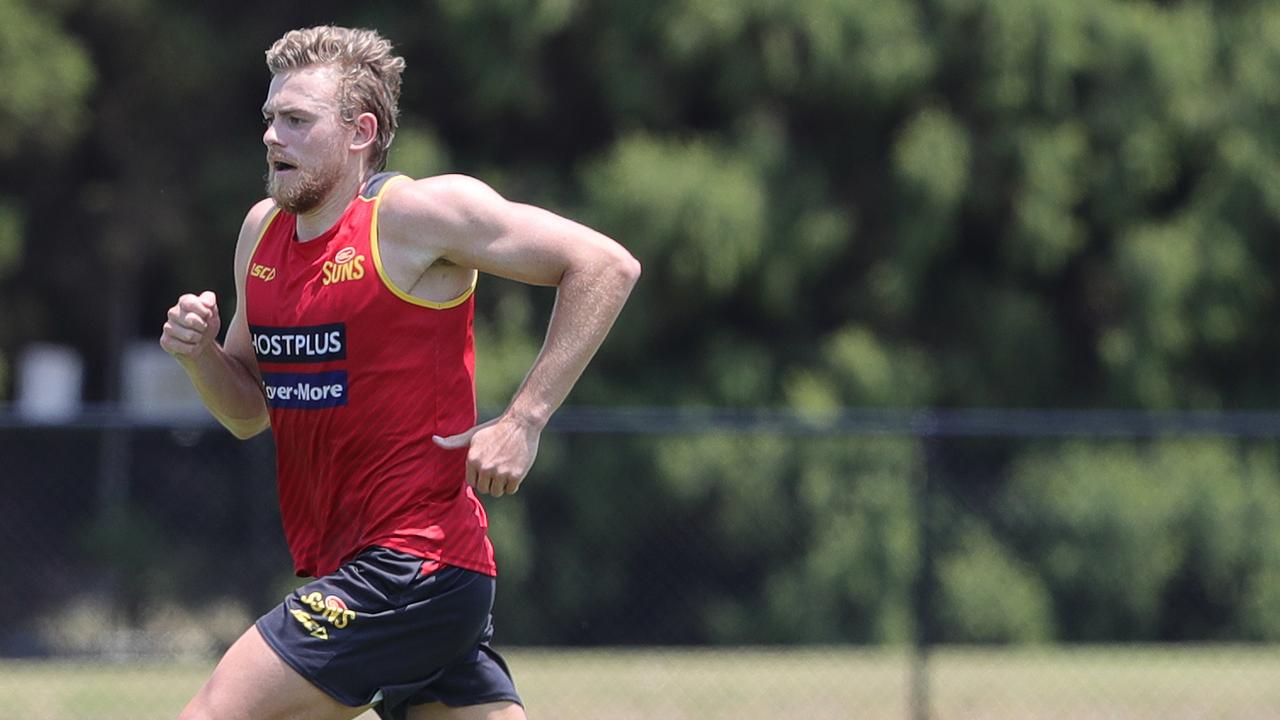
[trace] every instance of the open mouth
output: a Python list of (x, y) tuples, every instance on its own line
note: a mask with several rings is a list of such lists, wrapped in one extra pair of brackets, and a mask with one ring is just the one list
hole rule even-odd
[(272, 161), (271, 166), (274, 171), (278, 173), (291, 171), (296, 169), (296, 165), (281, 161)]

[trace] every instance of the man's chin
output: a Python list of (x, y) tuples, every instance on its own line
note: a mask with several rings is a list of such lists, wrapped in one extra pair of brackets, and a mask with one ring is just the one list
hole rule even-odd
[(281, 209), (293, 214), (299, 214), (311, 211), (319, 207), (327, 196), (335, 187), (335, 178), (320, 174), (303, 173), (299, 170), (289, 171), (287, 178), (274, 171), (268, 172), (266, 186), (267, 194)]
[(313, 208), (316, 203), (309, 203), (303, 198), (297, 197), (296, 195), (275, 191), (267, 193), (269, 196), (280, 209), (292, 214), (301, 214)]
[(280, 209), (291, 214), (297, 215), (306, 213), (318, 207), (319, 201), (313, 201), (309, 202), (303, 199), (291, 197), (281, 197), (272, 195), (272, 199)]
[(306, 193), (298, 192), (296, 188), (284, 188), (278, 180), (274, 179), (267, 184), (267, 194), (281, 210), (294, 214), (300, 214), (315, 208), (319, 203), (319, 198), (314, 197), (315, 193)]

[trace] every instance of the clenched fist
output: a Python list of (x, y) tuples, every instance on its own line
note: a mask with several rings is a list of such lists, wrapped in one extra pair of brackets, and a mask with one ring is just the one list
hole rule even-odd
[(217, 338), (220, 328), (220, 320), (215, 293), (208, 290), (199, 295), (183, 294), (169, 310), (160, 341), (161, 347), (176, 357), (195, 358), (202, 354)]

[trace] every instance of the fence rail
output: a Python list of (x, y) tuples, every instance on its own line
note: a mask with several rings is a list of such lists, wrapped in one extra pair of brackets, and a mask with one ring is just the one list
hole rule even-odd
[[(715, 712), (745, 692), (736, 675), (772, 699), (772, 715), (820, 717), (1248, 717), (1280, 714), (1280, 698), (1260, 687), (1253, 694), (1190, 686), (1173, 679), (1145, 705), (1110, 714), (1124, 691), (1108, 686), (1116, 663), (1168, 662), (1171, 668), (1219, 666), (1236, 678), (1255, 677), (1267, 663), (1239, 647), (1271, 647), (1280, 633), (1280, 413), (841, 409), (823, 413), (756, 409), (567, 407), (557, 414), (544, 438), (541, 457), (518, 497), (487, 501), (502, 575), (497, 605), (498, 641), (549, 667), (529, 671), (530, 690), (555, 717), (745, 717)], [(291, 585), (275, 501), (270, 438), (238, 442), (203, 413), (153, 418), (98, 405), (56, 422), (36, 422), (0, 407), (0, 455), (7, 503), (0, 504), (0, 585), (26, 590), (0, 597), (0, 658), (11, 658), (3, 674), (49, 672), (49, 683), (0, 684), (0, 707), (43, 706), (69, 672), (102, 673), (122, 666), (149, 673), (166, 657), (193, 665), (192, 678)], [(569, 676), (588, 684), (594, 668), (603, 684), (625, 677), (658, 677), (654, 689), (613, 689), (632, 711), (602, 712), (606, 690), (567, 704)], [(1014, 659), (1060, 653), (1032, 680)], [(1195, 693), (1200, 714), (1171, 712), (1167, 700)], [(1023, 699), (990, 690), (1004, 682), (1036, 689)], [(802, 683), (805, 662), (824, 669), (821, 683)], [(973, 693), (1003, 698), (1004, 710), (985, 705)], [(97, 703), (101, 717), (115, 700), (107, 692)], [(654, 663), (680, 664), (680, 673), (659, 672)], [(65, 709), (46, 717), (90, 717)], [(852, 686), (831, 683), (832, 667)], [(154, 717), (174, 714), (164, 700)]]
[[(745, 432), (790, 435), (900, 435), (952, 437), (1098, 437), (1143, 438), (1169, 435), (1280, 438), (1280, 411), (1019, 410), (994, 408), (976, 409), (892, 409), (838, 408), (823, 410), (687, 407), (635, 407), (565, 407), (551, 418), (549, 431), (591, 434), (668, 435), (682, 433), (716, 434)], [(217, 421), (202, 411), (163, 414), (132, 412), (107, 404), (86, 405), (74, 414), (48, 421), (29, 418), (0, 402), (0, 430), (37, 427), (107, 429), (130, 428), (165, 429), (217, 429)], [(491, 408), (480, 415), (492, 418), (499, 410)]]

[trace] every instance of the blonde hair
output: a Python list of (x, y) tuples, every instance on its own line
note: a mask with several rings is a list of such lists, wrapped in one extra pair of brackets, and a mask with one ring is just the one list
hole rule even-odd
[(377, 132), (371, 157), (373, 170), (382, 170), (398, 124), (398, 102), (401, 86), (401, 77), (405, 64), (403, 58), (392, 54), (392, 44), (373, 30), (326, 26), (291, 30), (274, 43), (266, 53), (266, 63), (273, 75), (310, 66), (326, 66), (334, 68), (339, 74), (339, 109), (343, 122), (353, 123), (357, 115), (364, 112), (371, 112), (377, 118)]

